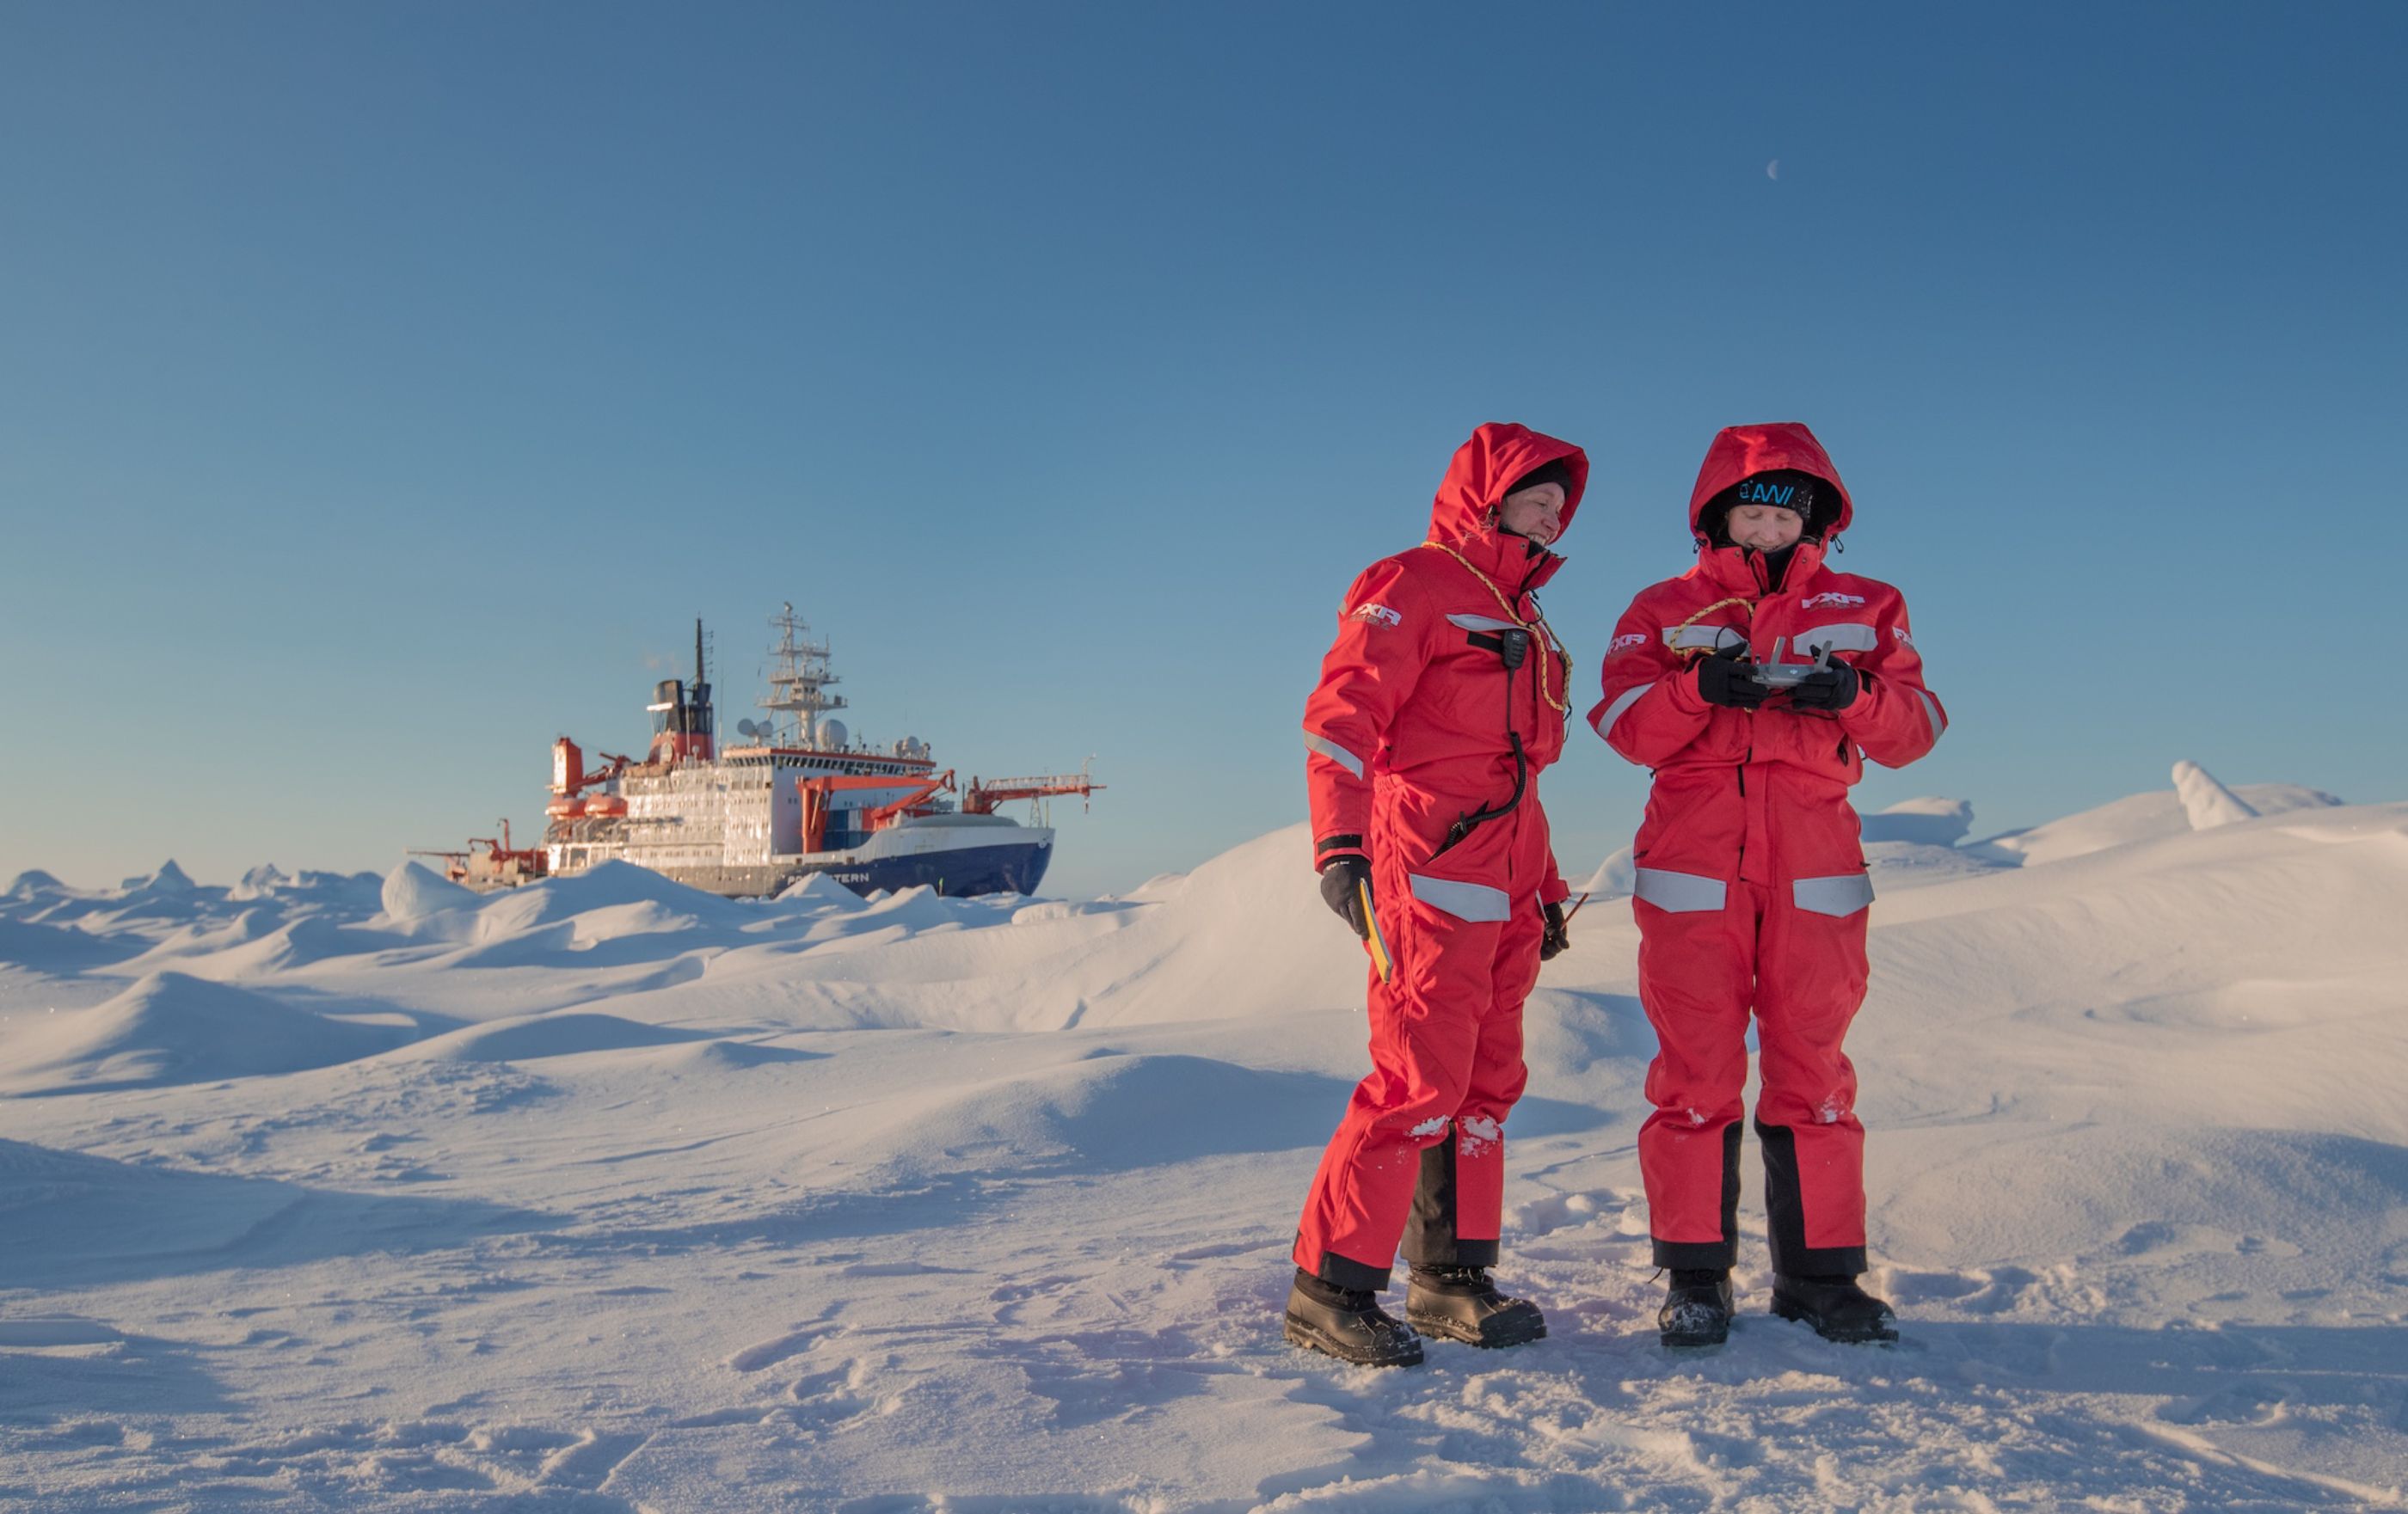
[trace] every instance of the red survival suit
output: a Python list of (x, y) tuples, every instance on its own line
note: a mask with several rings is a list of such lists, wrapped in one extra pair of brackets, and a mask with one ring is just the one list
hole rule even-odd
[[(1374, 564), (1354, 580), (1339, 609), (1339, 631), (1305, 709), (1304, 736), (1316, 868), (1351, 852), (1369, 860), (1376, 921), (1393, 964), (1385, 982), (1374, 965), (1367, 990), (1373, 1072), (1360, 1083), (1325, 1154), (1303, 1213), (1295, 1252), (1298, 1266), (1342, 1289), (1384, 1289), (1401, 1238), (1409, 1261), (1434, 1265), (1490, 1265), (1496, 1261), (1503, 1187), (1502, 1121), (1525, 1087), (1520, 1014), (1538, 973), (1544, 905), (1564, 898), (1535, 779), (1564, 748), (1570, 662), (1541, 621), (1532, 592), (1554, 575), (1563, 559), (1496, 526), (1505, 491), (1533, 470), (1560, 459), (1570, 477), (1560, 521), (1567, 531), (1588, 478), (1582, 450), (1515, 424), (1488, 423), (1460, 447), (1436, 496), (1427, 543)], [(1506, 638), (1527, 634), (1527, 655), (1516, 671), (1504, 665)], [(1449, 844), (1459, 821), (1498, 812)]]
[[(1701, 556), (1691, 572), (1643, 590), (1622, 617), (1603, 664), (1603, 697), (1589, 721), (1621, 755), (1656, 772), (1634, 852), (1641, 998), (1660, 1042), (1644, 1088), (1654, 1107), (1638, 1138), (1657, 1266), (1724, 1269), (1735, 1261), (1740, 1128), (1749, 1013), (1756, 1017), (1762, 1078), (1755, 1123), (1764, 1150), (1772, 1265), (1785, 1275), (1855, 1274), (1865, 1270), (1863, 1129), (1853, 1110), (1856, 1077), (1841, 1045), (1867, 988), (1867, 909), (1873, 896), (1848, 794), (1866, 759), (1899, 767), (1928, 753), (1946, 727), (1945, 710), (1926, 689), (1902, 596), (1887, 583), (1830, 570), (1824, 552), (1851, 523), (1853, 506), (1827, 452), (1802, 423), (1728, 427), (1711, 444), (1688, 507)], [(1694, 664), (1712, 650), (1743, 641), (1757, 661), (1771, 662), (1778, 637), (1783, 662), (1807, 662), (1817, 646), (1854, 666), (1861, 685), (1856, 703), (1839, 713), (1787, 708), (1779, 698), (1756, 710), (1713, 706), (1700, 695)], [(1828, 481), (1835, 500), (1820, 505), (1773, 591), (1761, 553), (1708, 542), (1701, 520), (1713, 498), (1750, 475), (1785, 468)]]

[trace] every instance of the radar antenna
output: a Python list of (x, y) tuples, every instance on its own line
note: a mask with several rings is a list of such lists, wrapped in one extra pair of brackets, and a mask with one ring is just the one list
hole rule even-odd
[(808, 624), (796, 615), (791, 602), (784, 602), (781, 614), (770, 618), (768, 623), (781, 636), (769, 650), (773, 666), (766, 678), (771, 692), (757, 704), (772, 717), (759, 727), (773, 745), (810, 748), (818, 744), (820, 716), (848, 707), (844, 697), (825, 691), (841, 680), (831, 670), (829, 645), (810, 638)]

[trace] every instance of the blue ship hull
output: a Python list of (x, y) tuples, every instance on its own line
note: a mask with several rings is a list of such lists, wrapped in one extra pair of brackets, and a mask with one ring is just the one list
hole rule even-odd
[(806, 873), (820, 873), (861, 894), (928, 886), (943, 896), (962, 896), (1003, 893), (1034, 893), (1051, 863), (1052, 842), (1048, 840), (952, 850), (927, 854), (862, 860), (806, 869)]

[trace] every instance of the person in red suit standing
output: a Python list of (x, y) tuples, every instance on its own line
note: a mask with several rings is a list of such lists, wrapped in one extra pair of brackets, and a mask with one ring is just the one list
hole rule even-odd
[[(1368, 567), (1348, 590), (1303, 722), (1314, 856), (1325, 899), (1362, 939), (1372, 959), (1367, 989), (1371, 1063), (1324, 1156), (1299, 1222), (1284, 1333), (1292, 1342), (1361, 1364), (1403, 1365), (1422, 1361), (1421, 1331), (1491, 1348), (1519, 1344), (1545, 1335), (1536, 1306), (1503, 1294), (1489, 1278), (1501, 1234), (1504, 1121), (1525, 1086), (1520, 1014), (1542, 960), (1566, 945), (1563, 898), (1536, 779), (1564, 749), (1571, 662), (1544, 621), (1534, 595), (1563, 563), (1550, 549), (1570, 524), (1586, 483), (1589, 463), (1580, 448), (1514, 424), (1488, 423), (1458, 449), (1436, 496), (1427, 540)], [(1404, 1322), (1379, 1308), (1400, 1243), (1412, 1266)]]
[(1765, 1167), (1775, 1313), (1840, 1341), (1895, 1339), (1893, 1313), (1856, 1281), (1867, 1266), (1862, 1158), (1855, 1072), (1841, 1045), (1867, 989), (1867, 912), (1873, 896), (1848, 794), (1868, 759), (1895, 768), (1926, 755), (1947, 728), (1945, 709), (1927, 687), (1902, 595), (1887, 583), (1837, 571), (1825, 561), (1853, 521), (1853, 502), (1827, 451), (1803, 423), (1730, 426), (1711, 443), (1688, 507), (1699, 559), (1691, 571), (1641, 591), (1616, 626), (1590, 723), (1623, 757), (1655, 771), (1645, 816), (1634, 846), (1641, 999), (1660, 1043), (1645, 1084), (1652, 1108), (1638, 1139), (1656, 1264), (1672, 1274), (1658, 1326), (1668, 1347), (1718, 1346), (1729, 1329), (1746, 1033), (1754, 1014), (1762, 1081), (1755, 1119)]

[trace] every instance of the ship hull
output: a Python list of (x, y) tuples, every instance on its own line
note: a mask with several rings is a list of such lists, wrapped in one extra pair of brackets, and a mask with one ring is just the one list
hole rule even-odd
[(860, 895), (925, 886), (945, 896), (972, 896), (1003, 893), (1034, 893), (1050, 864), (1051, 845), (982, 847), (940, 854), (754, 866), (663, 867), (652, 869), (681, 885), (732, 898), (769, 897), (813, 875), (824, 874)]
[(1006, 893), (1033, 893), (1041, 882), (1052, 855), (1051, 840), (983, 846), (944, 851), (804, 864), (779, 885), (781, 889), (814, 873), (824, 874), (861, 894), (925, 886), (945, 896), (967, 896)]
[(923, 886), (948, 896), (1035, 893), (1051, 863), (1053, 830), (993, 821), (970, 830), (961, 817), (948, 817), (952, 824), (906, 823), (880, 834), (854, 850), (772, 859), (761, 864), (672, 864), (647, 857), (644, 849), (604, 844), (556, 849), (553, 876), (571, 876), (609, 859), (633, 862), (685, 886), (734, 898), (769, 897), (813, 875), (824, 875), (860, 895)]

